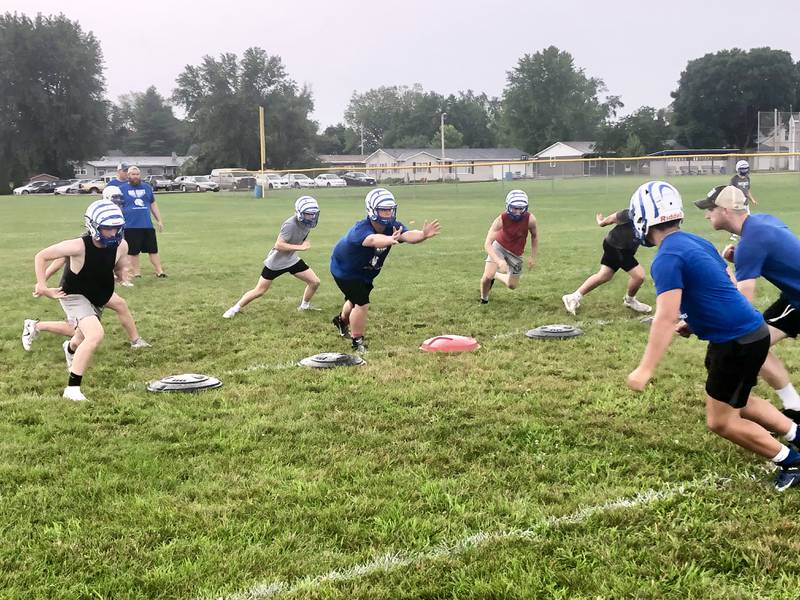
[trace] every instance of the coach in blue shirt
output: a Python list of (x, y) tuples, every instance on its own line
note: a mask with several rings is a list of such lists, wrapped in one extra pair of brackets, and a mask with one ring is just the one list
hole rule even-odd
[(163, 270), (158, 252), (157, 238), (150, 214), (155, 217), (158, 230), (163, 232), (163, 224), (152, 188), (148, 183), (141, 181), (140, 168), (131, 165), (128, 169), (128, 181), (120, 186), (123, 196), (123, 213), (125, 220), (125, 227), (124, 234), (129, 247), (128, 252), (130, 257), (131, 269), (134, 277), (141, 277), (141, 269), (138, 255), (142, 252), (148, 253), (157, 277), (163, 278), (167, 276)]
[(711, 243), (700, 237), (680, 230), (683, 213), (682, 200), (677, 190), (668, 183), (656, 181), (641, 185), (632, 197), (630, 208), (637, 237), (645, 245), (659, 247), (651, 266), (651, 273), (657, 292), (656, 309), (646, 349), (638, 367), (625, 380), (632, 389), (639, 391), (644, 389), (673, 339), (677, 314), (686, 314), (685, 323), (678, 324), (677, 333), (688, 337), (692, 333), (709, 342), (706, 354), (706, 419), (708, 427), (718, 435), (750, 451), (772, 460), (780, 469), (775, 480), (775, 490), (782, 491), (800, 483), (800, 454), (796, 449), (780, 443), (771, 436), (770, 431), (779, 432), (789, 444), (798, 441), (798, 426), (768, 402), (750, 393), (757, 381), (758, 373), (769, 351), (769, 330), (762, 316), (735, 287), (728, 276), (725, 263)]
[[(714, 229), (728, 231), (741, 237), (737, 246), (730, 245), (723, 250), (723, 256), (734, 263), (737, 289), (752, 302), (754, 296), (757, 278), (763, 277), (781, 291), (780, 297), (764, 313), (764, 318), (770, 327), (771, 345), (788, 336), (795, 338), (800, 330), (800, 245), (800, 241), (784, 223), (775, 217), (767, 214), (748, 214), (748, 200), (742, 191), (734, 186), (717, 186), (710, 191), (706, 198), (694, 202), (697, 207), (705, 210), (705, 215)], [(763, 378), (776, 391), (784, 406), (783, 413), (796, 422), (800, 422), (800, 397), (790, 381), (788, 370), (771, 351), (760, 373)]]

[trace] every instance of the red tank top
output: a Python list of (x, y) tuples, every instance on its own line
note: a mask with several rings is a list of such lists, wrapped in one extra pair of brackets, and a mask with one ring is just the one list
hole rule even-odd
[(514, 221), (508, 213), (501, 213), (502, 227), (495, 239), (504, 248), (513, 254), (521, 257), (524, 253), (529, 231), (529, 225), (530, 213), (526, 213), (520, 221)]

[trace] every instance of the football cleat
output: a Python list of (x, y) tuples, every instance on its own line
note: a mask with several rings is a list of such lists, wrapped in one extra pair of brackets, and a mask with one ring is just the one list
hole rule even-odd
[(62, 396), (63, 398), (74, 401), (88, 401), (81, 391), (79, 386), (69, 386), (64, 389)]
[(332, 323), (336, 328), (338, 332), (341, 337), (349, 337), (349, 329), (347, 324), (341, 319), (341, 315), (337, 314), (332, 320)]
[(73, 362), (74, 354), (69, 351), (70, 340), (66, 340), (62, 346), (65, 357), (66, 362), (68, 371), (71, 371), (71, 367)]
[(648, 313), (652, 311), (652, 307), (639, 301), (634, 297), (625, 296), (623, 300), (623, 304), (627, 307), (637, 312), (644, 313)]
[(35, 327), (39, 320), (31, 319), (24, 320), (22, 335), (21, 337), (22, 345), (25, 351), (30, 351), (32, 343), (38, 335), (38, 331)]

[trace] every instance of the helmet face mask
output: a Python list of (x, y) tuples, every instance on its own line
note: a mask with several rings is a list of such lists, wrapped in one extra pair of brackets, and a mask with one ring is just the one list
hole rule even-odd
[(641, 245), (649, 247), (654, 246), (653, 242), (648, 240), (648, 233), (651, 226), (680, 220), (684, 218), (682, 199), (677, 189), (670, 184), (662, 181), (650, 181), (640, 186), (632, 195), (629, 208), (636, 239)]
[[(295, 216), (298, 222), (313, 228), (317, 226), (319, 219), (320, 210), (317, 200), (310, 196), (302, 196), (295, 201)], [(308, 215), (313, 215), (313, 217), (309, 217)]]
[(505, 202), (506, 211), (512, 221), (521, 221), (528, 212), (529, 206), (529, 202), (527, 194), (521, 190), (512, 190), (507, 194)]
[[(103, 247), (110, 248), (118, 246), (121, 242), (123, 238), (124, 228), (124, 218), (120, 209), (118, 206), (106, 200), (99, 200), (89, 205), (85, 213), (84, 218), (86, 227), (93, 240), (100, 244)], [(111, 229), (117, 229), (116, 233), (112, 236), (104, 236), (102, 230), (108, 230)]]
[(103, 191), (103, 200), (111, 202), (119, 207), (122, 207), (124, 198), (121, 189), (117, 186), (106, 186)]
[[(396, 221), (397, 209), (397, 204), (392, 193), (384, 188), (376, 188), (367, 193), (365, 200), (365, 205), (367, 217), (371, 220), (385, 226), (393, 226)], [(391, 217), (381, 217), (378, 211), (391, 210)]]
[(744, 160), (739, 160), (736, 164), (735, 168), (740, 177), (746, 177), (749, 173), (750, 167), (748, 161)]

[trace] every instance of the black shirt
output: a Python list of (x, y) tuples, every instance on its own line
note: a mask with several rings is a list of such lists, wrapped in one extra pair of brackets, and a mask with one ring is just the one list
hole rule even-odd
[(620, 250), (630, 250), (638, 248), (639, 244), (636, 238), (634, 229), (629, 209), (624, 209), (616, 212), (616, 218), (617, 224), (608, 234), (605, 239), (608, 244), (613, 247)]
[(748, 200), (751, 198), (750, 193), (750, 180), (749, 175), (742, 177), (737, 174), (731, 178), (730, 185), (734, 186), (740, 189), (744, 194)]
[(61, 286), (65, 294), (75, 294), (84, 295), (94, 306), (103, 307), (108, 301), (114, 292), (114, 268), (116, 261), (117, 247), (96, 247), (89, 234), (82, 236), (85, 249), (85, 257), (83, 266), (79, 273), (73, 273), (68, 260), (62, 275)]

